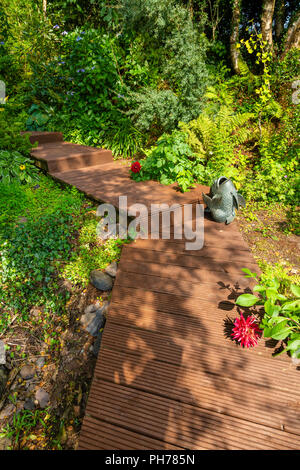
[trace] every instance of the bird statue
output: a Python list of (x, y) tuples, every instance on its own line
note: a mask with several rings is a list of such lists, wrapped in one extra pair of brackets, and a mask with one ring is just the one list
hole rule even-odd
[(206, 195), (202, 193), (203, 199), (207, 207), (207, 211), (210, 212), (213, 218), (216, 222), (230, 224), (234, 219), (239, 206), (245, 207), (246, 204), (244, 199), (237, 191), (232, 181), (225, 176), (221, 176), (220, 178), (216, 179), (210, 189), (210, 193)]

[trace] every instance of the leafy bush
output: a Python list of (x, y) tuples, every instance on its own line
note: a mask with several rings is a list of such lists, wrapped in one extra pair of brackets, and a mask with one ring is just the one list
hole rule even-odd
[(0, 182), (5, 184), (10, 183), (15, 180), (21, 183), (31, 183), (39, 179), (37, 167), (34, 165), (32, 160), (22, 155), (16, 151), (8, 152), (10, 151), (0, 150)]
[[(130, 120), (124, 113), (126, 106), (124, 98), (125, 88), (115, 57), (115, 51), (118, 47), (115, 38), (101, 31), (86, 28), (85, 32), (77, 30), (64, 35), (62, 39), (61, 56), (54, 62), (50, 63), (44, 67), (43, 82), (43, 87), (38, 86), (41, 80), (40, 74), (35, 75), (33, 82), (35, 81), (33, 95), (43, 100), (43, 109), (37, 110), (44, 121), (44, 116), (50, 118), (47, 127), (51, 130), (61, 130), (65, 138), (77, 143), (96, 146), (103, 146), (111, 149), (116, 157), (128, 157), (134, 155), (142, 140), (142, 134), (134, 128)], [(54, 105), (56, 112), (51, 111)]]
[(195, 156), (186, 142), (186, 136), (179, 131), (175, 131), (170, 135), (165, 134), (157, 141), (157, 145), (147, 152), (147, 158), (142, 161), (142, 167), (140, 173), (133, 173), (133, 178), (137, 181), (153, 179), (158, 181), (166, 185), (177, 182), (182, 191), (187, 191), (190, 187), (194, 186), (195, 178), (199, 178), (203, 171), (203, 167), (200, 163), (193, 161)]
[(13, 151), (15, 150), (25, 155), (29, 154), (32, 148), (32, 144), (30, 143), (28, 135), (21, 135), (20, 133), (23, 129), (23, 123), (17, 120), (12, 120), (9, 116), (6, 111), (0, 109), (0, 150), (6, 150)]
[(211, 184), (215, 178), (223, 174), (234, 179), (238, 171), (235, 167), (238, 163), (234, 151), (238, 145), (250, 139), (252, 133), (249, 127), (249, 121), (254, 115), (250, 113), (236, 113), (230, 106), (221, 105), (218, 113), (213, 113), (209, 108), (196, 119), (187, 124), (181, 123), (180, 127), (188, 136), (188, 142), (191, 148), (198, 158), (205, 166), (205, 183)]
[[(244, 307), (251, 307), (255, 305), (263, 305), (264, 309), (264, 314), (259, 327), (264, 330), (264, 337), (280, 341), (284, 341), (285, 347), (276, 355), (286, 352), (290, 352), (292, 358), (300, 359), (300, 287), (291, 283), (288, 289), (285, 288), (285, 296), (282, 292), (281, 283), (276, 277), (266, 283), (259, 282), (252, 290), (259, 293), (260, 297), (252, 294), (241, 294), (236, 301), (237, 305)], [(249, 270), (244, 268), (247, 277), (257, 279), (257, 275)]]
[(155, 74), (159, 77), (158, 84), (140, 88), (132, 96), (132, 107), (130, 114), (135, 124), (144, 131), (159, 125), (159, 132), (170, 131), (179, 120), (186, 122), (199, 115), (202, 107), (202, 101), (205, 88), (208, 82), (208, 73), (204, 60), (207, 43), (204, 35), (199, 34), (193, 23), (188, 9), (172, 0), (162, 2), (155, 0), (150, 0), (146, 2), (142, 0), (121, 0), (124, 30), (131, 36), (133, 31), (139, 37), (143, 45), (143, 56), (139, 56), (141, 62), (151, 64), (151, 69), (159, 72)]

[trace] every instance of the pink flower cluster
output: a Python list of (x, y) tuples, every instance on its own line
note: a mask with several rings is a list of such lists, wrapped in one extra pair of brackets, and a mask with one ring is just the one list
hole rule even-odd
[(245, 319), (241, 312), (240, 318), (237, 317), (234, 322), (234, 327), (231, 334), (235, 340), (241, 343), (241, 346), (249, 348), (257, 345), (257, 341), (260, 337), (262, 333), (262, 330), (260, 330), (256, 321), (255, 317), (250, 316)]

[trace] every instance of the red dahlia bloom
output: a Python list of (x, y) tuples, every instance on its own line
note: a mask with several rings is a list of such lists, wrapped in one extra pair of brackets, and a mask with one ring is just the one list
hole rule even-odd
[(257, 323), (255, 317), (251, 316), (245, 319), (243, 315), (244, 314), (240, 314), (240, 318), (236, 318), (234, 323), (234, 327), (231, 334), (233, 338), (240, 342), (242, 347), (246, 347), (248, 348), (257, 345), (257, 341), (260, 337), (262, 332), (259, 328)]
[(141, 164), (139, 162), (135, 162), (133, 163), (132, 163), (131, 167), (131, 171), (134, 173), (139, 173), (141, 169)]

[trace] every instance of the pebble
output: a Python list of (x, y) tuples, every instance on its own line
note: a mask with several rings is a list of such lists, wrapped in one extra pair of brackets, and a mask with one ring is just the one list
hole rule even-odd
[(106, 320), (103, 311), (103, 307), (92, 312), (84, 314), (81, 318), (81, 322), (84, 327), (92, 336), (97, 337), (99, 330), (104, 327), (104, 325)]
[(108, 291), (112, 289), (113, 285), (113, 281), (111, 277), (109, 275), (98, 270), (92, 270), (90, 274), (90, 280), (93, 285), (98, 289), (102, 291)]
[(29, 399), (26, 399), (24, 405), (24, 409), (29, 410), (31, 411), (35, 409), (35, 405), (33, 400)]
[(98, 302), (94, 303), (96, 304), (91, 304), (85, 308), (84, 313), (87, 314), (91, 313), (99, 309), (100, 307), (100, 303)]
[(102, 336), (102, 332), (99, 332), (97, 336), (96, 340), (93, 345), (92, 351), (91, 351), (93, 355), (97, 357), (98, 356), (101, 345)]
[(10, 417), (15, 411), (15, 405), (14, 405), (11, 403), (10, 402), (0, 413), (0, 420), (2, 420)]
[(42, 388), (41, 388), (36, 391), (35, 397), (41, 408), (45, 408), (48, 405), (50, 397), (48, 393)]
[(112, 277), (116, 277), (118, 266), (117, 262), (113, 262), (108, 266), (106, 267), (105, 272)]
[(21, 368), (20, 373), (21, 377), (25, 380), (28, 380), (34, 377), (35, 371), (34, 367), (29, 365), (26, 365)]

